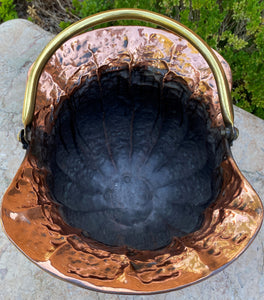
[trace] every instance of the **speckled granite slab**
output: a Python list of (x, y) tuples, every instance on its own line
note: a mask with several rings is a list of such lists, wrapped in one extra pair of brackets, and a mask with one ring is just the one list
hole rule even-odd
[[(242, 256), (232, 264), (221, 272), (203, 282), (182, 290), (154, 296), (123, 296), (100, 294), (79, 288), (52, 277), (27, 260), (8, 240), (0, 229), (0, 299), (104, 299), (246, 299), (264, 299), (264, 232), (262, 228), (260, 233), (252, 244)], [(0, 142), (0, 197), (1, 199), (16, 172), (24, 156), (24, 152), (16, 137), (22, 126), (21, 116), (27, 72), (30, 66), (46, 43), (53, 37), (49, 34), (26, 20), (13, 20), (0, 25)], [(232, 151), (241, 170), (259, 194), (264, 200), (264, 121), (255, 117), (240, 109), (235, 108), (235, 115), (236, 125), (240, 131), (240, 137), (234, 144)]]

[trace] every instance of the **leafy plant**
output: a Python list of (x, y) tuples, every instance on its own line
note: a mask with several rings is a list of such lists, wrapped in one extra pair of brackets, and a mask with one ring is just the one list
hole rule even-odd
[[(143, 9), (154, 10), (157, 4), (157, 0), (100, 0), (72, 0), (72, 8), (71, 12), (80, 18), (83, 18), (93, 14), (107, 10), (113, 9), (124, 8), (139, 8)], [(108, 21), (107, 25), (100, 25), (95, 27), (97, 28), (114, 25), (139, 25), (141, 24), (147, 26), (154, 26), (150, 23), (128, 20), (125, 21), (109, 22)], [(60, 26), (63, 30), (70, 25), (70, 22), (61, 22)]]
[(65, 21), (61, 21), (59, 25), (62, 30), (63, 30), (72, 24), (71, 23), (70, 21), (66, 22)]
[(13, 0), (2, 0), (0, 3), (0, 23), (3, 22), (16, 18), (17, 18), (17, 13), (15, 9), (15, 4), (14, 6)]
[(243, 0), (217, 0), (194, 0), (190, 1), (186, 0), (164, 0), (159, 2), (161, 12), (175, 18), (193, 30), (205, 40), (211, 47), (215, 49), (227, 60), (231, 67), (233, 75), (233, 89), (232, 94), (235, 104), (250, 112), (264, 119), (264, 95), (262, 91), (264, 72), (264, 21), (263, 17), (264, 7), (264, 1), (253, 0), (249, 1)]
[(113, 1), (109, 0), (98, 0), (100, 1), (94, 0), (83, 0), (85, 1), (72, 0), (72, 3), (74, 8), (73, 12), (82, 18), (86, 17), (86, 16), (94, 14), (98, 12), (107, 10), (112, 8), (113, 6)]

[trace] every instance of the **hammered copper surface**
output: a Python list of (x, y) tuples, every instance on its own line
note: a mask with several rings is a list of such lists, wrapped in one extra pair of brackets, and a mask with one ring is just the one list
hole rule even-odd
[[(219, 126), (223, 125), (219, 100), (217, 94), (216, 85), (211, 71), (206, 62), (194, 47), (185, 40), (170, 33), (162, 31), (144, 27), (133, 29), (130, 27), (113, 27), (110, 29), (104, 29), (89, 32), (89, 38), (84, 34), (68, 41), (54, 54), (45, 68), (40, 79), (35, 110), (35, 115), (38, 115), (38, 122), (39, 126), (44, 126), (43, 122), (47, 116), (54, 118), (58, 112), (61, 100), (67, 97), (80, 85), (85, 76), (90, 78), (96, 75), (100, 77), (100, 73), (111, 69), (120, 70), (125, 67), (129, 67), (130, 70), (139, 66), (150, 67), (155, 67), (165, 71), (164, 80), (169, 80), (173, 79), (178, 80), (184, 79), (190, 89), (193, 93), (193, 97), (199, 96), (203, 95), (203, 101), (209, 106), (210, 116), (212, 120), (212, 126)], [(231, 74), (229, 66), (226, 62), (220, 55), (216, 53), (224, 68), (231, 87)]]
[[(171, 243), (163, 249), (150, 251), (146, 250), (141, 251), (125, 247), (109, 247), (83, 236), (80, 231), (67, 225), (58, 212), (58, 205), (51, 201), (46, 181), (47, 170), (38, 163), (37, 156), (29, 150), (13, 181), (4, 196), (2, 207), (2, 218), (5, 230), (10, 238), (23, 253), (41, 267), (55, 275), (81, 286), (98, 290), (125, 293), (150, 293), (179, 288), (203, 279), (219, 270), (241, 254), (256, 235), (262, 222), (263, 210), (260, 199), (238, 169), (226, 144), (227, 154), (221, 166), (223, 170), (223, 185), (217, 200), (206, 209), (204, 222), (199, 230), (184, 237), (179, 238), (175, 237)], [(222, 127), (223, 123), (214, 80), (209, 68), (198, 52), (188, 43), (182, 39), (164, 31), (142, 27), (114, 27), (90, 32), (69, 40), (53, 56), (47, 65), (40, 79), (33, 123), (32, 139), (42, 131), (43, 137), (51, 132), (63, 101), (69, 97), (87, 77), (91, 78), (96, 75), (100, 78), (100, 73), (112, 69), (121, 70), (124, 66), (130, 69), (137, 67), (155, 67), (165, 71), (165, 77), (171, 80), (186, 82), (193, 94), (191, 98), (201, 98), (207, 106), (214, 127)], [(220, 58), (226, 71), (231, 86), (231, 76), (229, 68), (225, 61)]]

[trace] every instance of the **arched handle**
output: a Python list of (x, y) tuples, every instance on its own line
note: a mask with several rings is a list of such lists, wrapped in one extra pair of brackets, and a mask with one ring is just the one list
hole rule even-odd
[(54, 37), (46, 46), (38, 57), (33, 66), (29, 75), (26, 87), (22, 116), (22, 120), (25, 128), (31, 124), (33, 118), (37, 88), (39, 79), (45, 65), (52, 55), (62, 44), (75, 35), (79, 34), (88, 29), (95, 26), (106, 22), (120, 20), (136, 20), (149, 22), (160, 26), (188, 40), (202, 55), (207, 62), (211, 69), (217, 85), (222, 114), (226, 129), (225, 134), (229, 140), (233, 140), (237, 135), (234, 126), (234, 117), (232, 101), (227, 79), (222, 66), (218, 59), (210, 47), (200, 37), (187, 27), (174, 20), (159, 14), (145, 10), (135, 9), (118, 9), (102, 12), (85, 18), (73, 24)]

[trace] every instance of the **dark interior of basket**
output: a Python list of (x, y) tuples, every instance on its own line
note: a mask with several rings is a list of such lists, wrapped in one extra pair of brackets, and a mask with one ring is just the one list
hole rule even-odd
[(223, 159), (224, 150), (219, 129), (211, 127), (211, 121), (201, 97), (196, 99), (190, 98), (191, 93), (184, 81), (175, 79), (167, 80), (161, 70), (135, 66), (130, 73), (128, 69), (105, 71), (99, 79), (95, 77), (89, 78), (62, 105), (53, 130), (53, 140), (49, 146), (48, 167), (51, 173), (48, 177), (48, 185), (54, 201), (60, 204), (60, 212), (66, 222), (71, 226), (81, 229), (84, 235), (110, 246), (127, 246), (141, 250), (146, 249), (152, 250), (161, 248), (169, 244), (174, 236), (181, 237), (199, 229), (204, 219), (203, 212), (217, 197), (223, 184), (220, 165)]

